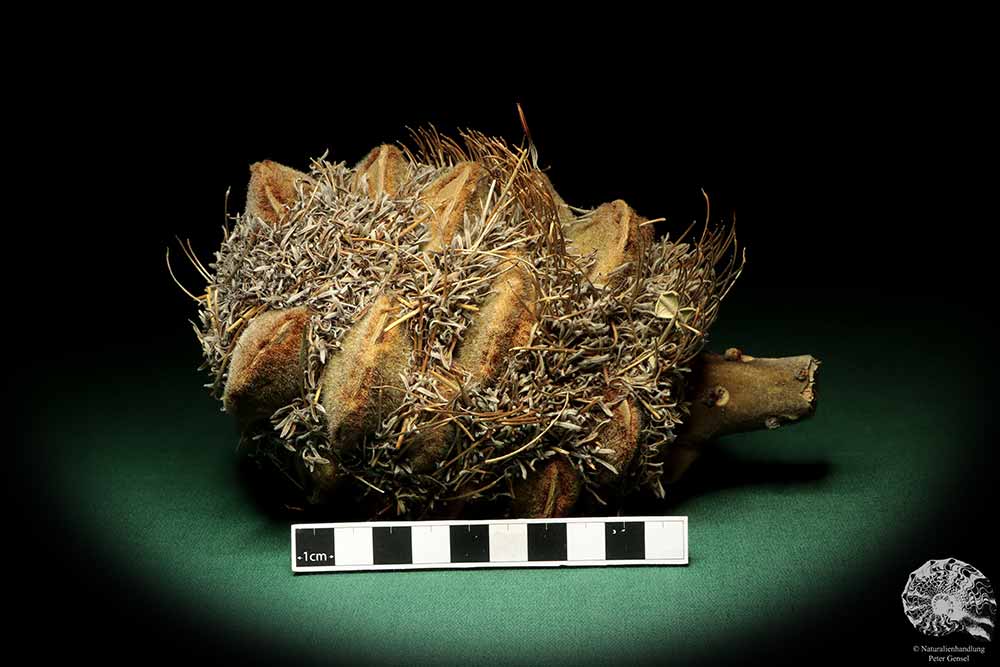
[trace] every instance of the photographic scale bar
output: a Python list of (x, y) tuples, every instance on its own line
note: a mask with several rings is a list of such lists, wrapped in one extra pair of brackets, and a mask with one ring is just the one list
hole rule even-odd
[(294, 573), (427, 569), (642, 565), (688, 565), (688, 522), (686, 516), (676, 517), (620, 517), (459, 521), (415, 521), (296, 524), (291, 526), (291, 564)]

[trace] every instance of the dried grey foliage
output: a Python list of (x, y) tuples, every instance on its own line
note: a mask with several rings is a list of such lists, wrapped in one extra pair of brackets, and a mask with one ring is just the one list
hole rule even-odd
[[(527, 151), (477, 133), (464, 133), (464, 146), (431, 130), (414, 133), (415, 149), (404, 149), (413, 166), (413, 178), (394, 197), (351, 190), (352, 169), (320, 158), (310, 165), (314, 188), (301, 192), (280, 226), (246, 215), (235, 218), (207, 271), (208, 285), (196, 327), (211, 380), (207, 385), (218, 398), (226, 381), (230, 355), (244, 324), (261, 310), (307, 306), (311, 314), (302, 395), (273, 414), (269, 425), (243, 435), (257, 453), (287, 472), (296, 456), (307, 466), (335, 460), (340, 473), (361, 480), (367, 493), (380, 493), (399, 515), (415, 514), (454, 498), (492, 498), (509, 493), (509, 481), (526, 476), (551, 457), (567, 457), (580, 473), (589, 491), (601, 498), (597, 472), (606, 468), (619, 473), (622, 487), (644, 486), (663, 496), (659, 452), (673, 442), (675, 428), (685, 418), (684, 381), (691, 360), (701, 350), (720, 303), (741, 269), (733, 231), (715, 233), (706, 224), (698, 239), (659, 239), (642, 249), (640, 262), (607, 287), (596, 286), (586, 278), (594, 258), (575, 259), (567, 254), (553, 198), (533, 177)], [(408, 373), (398, 378), (405, 398), (357, 448), (337, 455), (332, 451), (319, 394), (320, 373), (348, 331), (378, 294), (397, 294), (398, 315), (415, 345)], [(537, 321), (529, 344), (514, 350), (501, 374), (489, 382), (477, 382), (453, 363), (456, 349), (499, 274), (516, 252), (535, 284)], [(448, 247), (437, 253), (420, 249), (427, 236), (421, 192), (453, 163), (472, 159), (486, 166), (493, 181), (478, 216), (468, 217)], [(637, 455), (627, 471), (614, 471), (599, 435), (617, 403), (633, 398), (644, 420)], [(418, 474), (407, 461), (407, 444), (416, 433), (453, 424), (460, 434), (433, 470)]]

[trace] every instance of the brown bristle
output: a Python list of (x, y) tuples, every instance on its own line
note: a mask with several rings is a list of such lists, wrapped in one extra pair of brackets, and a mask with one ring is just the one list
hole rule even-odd
[(704, 229), (699, 239), (653, 239), (651, 223), (619, 199), (577, 216), (534, 165), (537, 155), (476, 132), (463, 133), (461, 143), (428, 129), (416, 132), (414, 149), (379, 145), (354, 167), (315, 160), (308, 175), (268, 161), (253, 165), (246, 210), (223, 242), (212, 268), (198, 332), (216, 393), (222, 386), (226, 407), (242, 415), (243, 437), (300, 484), (306, 502), (325, 502), (345, 479), (357, 484), (359, 493), (376, 496), (379, 515), (419, 516), (472, 502), (514, 496), (514, 513), (554, 516), (569, 513), (583, 488), (600, 497), (603, 487), (645, 487), (662, 496), (662, 455), (684, 417), (684, 380), (741, 265), (733, 234)]

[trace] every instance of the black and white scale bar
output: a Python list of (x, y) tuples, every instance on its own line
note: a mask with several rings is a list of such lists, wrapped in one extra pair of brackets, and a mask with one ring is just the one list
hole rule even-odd
[(462, 521), (426, 521), (296, 524), (291, 527), (291, 569), (296, 573), (319, 572), (462, 568), (639, 565), (686, 565), (688, 561), (688, 522), (686, 516), (676, 517), (620, 517)]

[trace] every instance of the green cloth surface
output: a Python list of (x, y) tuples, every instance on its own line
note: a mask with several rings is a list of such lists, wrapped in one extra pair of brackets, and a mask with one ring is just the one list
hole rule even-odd
[(777, 303), (735, 290), (713, 331), (710, 346), (717, 351), (735, 345), (758, 357), (811, 353), (821, 359), (818, 413), (811, 421), (775, 431), (734, 436), (722, 441), (654, 511), (689, 517), (690, 566), (390, 572), (295, 576), (290, 571), (289, 523), (260, 510), (237, 480), (234, 425), (203, 389), (196, 346), (188, 338), (142, 367), (118, 368), (61, 389), (52, 397), (61, 414), (42, 422), (41, 440), (51, 454), (52, 488), (68, 519), (79, 528), (93, 554), (118, 571), (125, 585), (141, 586), (179, 616), (211, 625), (221, 637), (254, 636), (299, 659), (335, 662), (338, 655), (365, 655), (388, 662), (459, 661), (470, 664), (627, 661), (662, 655), (678, 661), (722, 651), (720, 642), (744, 642), (789, 619), (813, 618), (855, 596), (857, 581), (935, 518), (917, 510), (950, 493), (962, 475), (956, 449), (978, 437), (974, 418), (981, 399), (975, 365), (967, 351), (944, 331), (922, 330), (919, 318), (874, 320), (875, 308), (855, 308), (849, 298), (801, 311), (794, 296)]

